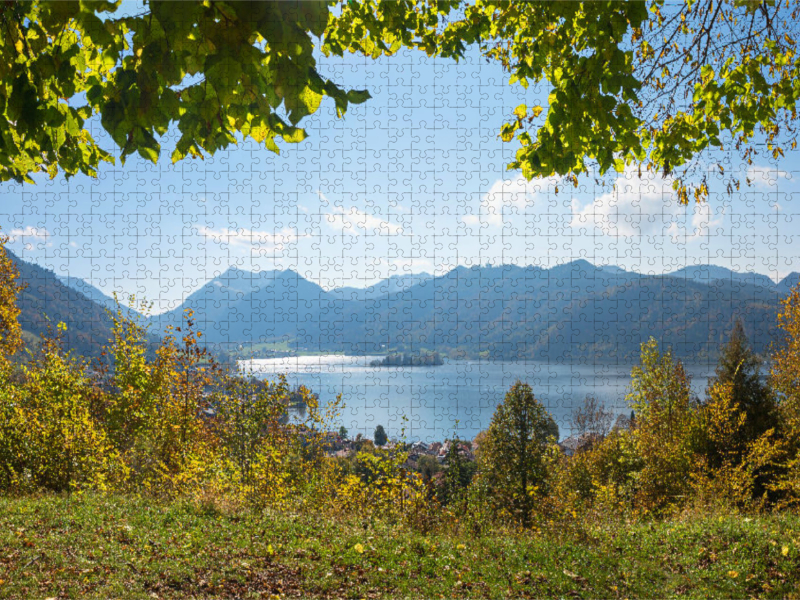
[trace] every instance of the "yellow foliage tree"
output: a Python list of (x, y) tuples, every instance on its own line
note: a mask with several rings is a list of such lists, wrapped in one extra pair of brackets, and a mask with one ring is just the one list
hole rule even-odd
[(147, 357), (147, 330), (138, 323), (126, 317), (120, 309), (112, 316), (114, 323), (111, 351), (112, 357), (112, 374), (113, 394), (108, 395), (103, 416), (108, 434), (121, 452), (128, 452), (152, 424), (158, 395), (163, 383), (160, 372), (155, 369)]
[(770, 485), (771, 489), (781, 494), (783, 503), (797, 503), (800, 499), (800, 284), (782, 301), (782, 308), (777, 320), (784, 335), (782, 342), (772, 354), (770, 377), (771, 384), (777, 396), (780, 429), (788, 455), (784, 473)]
[(652, 338), (641, 346), (641, 365), (633, 368), (630, 392), (627, 397), (628, 402), (635, 412), (635, 425), (633, 433), (637, 451), (644, 465), (638, 476), (638, 496), (644, 510), (660, 510), (674, 503), (681, 503), (688, 489), (688, 477), (692, 469), (693, 447), (691, 436), (693, 416), (690, 379), (681, 362), (674, 359), (670, 350), (660, 353), (656, 339)]
[(200, 344), (201, 333), (195, 330), (192, 311), (186, 310), (183, 326), (174, 330), (182, 336), (179, 341), (171, 331), (165, 338), (156, 352), (156, 361), (149, 368), (153, 410), (147, 437), (147, 457), (155, 471), (155, 475), (148, 469), (148, 484), (166, 485), (165, 492), (178, 493), (200, 486), (205, 476), (205, 472), (213, 461), (213, 449), (214, 441), (207, 420), (203, 418), (205, 409), (209, 407), (209, 389), (219, 375), (219, 366), (205, 347)]
[(778, 396), (779, 410), (787, 434), (796, 441), (800, 440), (800, 284), (791, 291), (787, 297), (782, 300), (782, 309), (778, 317), (779, 326), (784, 335), (783, 342), (773, 354), (770, 373), (772, 386)]

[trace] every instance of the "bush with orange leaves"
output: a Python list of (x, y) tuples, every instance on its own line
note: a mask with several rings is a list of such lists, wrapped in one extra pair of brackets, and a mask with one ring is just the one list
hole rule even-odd
[(0, 235), (0, 377), (8, 368), (8, 358), (15, 354), (22, 345), (21, 328), (18, 319), (20, 310), (17, 305), (16, 299), (23, 286), (18, 282), (19, 273), (11, 258), (5, 250), (4, 246), (8, 240), (7, 236)]

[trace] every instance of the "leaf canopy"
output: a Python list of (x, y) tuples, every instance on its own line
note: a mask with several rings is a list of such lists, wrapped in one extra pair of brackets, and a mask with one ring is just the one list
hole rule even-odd
[[(796, 4), (734, 0), (619, 2), (504, 2), (485, 0), (335, 0), (298, 2), (146, 1), (138, 14), (122, 14), (119, 1), (86, 1), (5, 3), (0, 10), (0, 180), (27, 181), (36, 172), (96, 175), (99, 164), (136, 153), (153, 162), (160, 158), (162, 137), (175, 125), (179, 134), (170, 158), (204, 157), (248, 137), (277, 153), (282, 143), (298, 143), (307, 137), (300, 124), (330, 97), (339, 116), (370, 98), (368, 90), (348, 90), (317, 72), (316, 50), (327, 56), (357, 53), (373, 58), (391, 55), (405, 48), (444, 58), (463, 59), (471, 45), (507, 71), (510, 85), (547, 84), (547, 106), (520, 104), (497, 129), (502, 141), (519, 144), (510, 167), (528, 178), (562, 175), (577, 184), (577, 175), (622, 171), (628, 164), (674, 176), (677, 197), (683, 202), (708, 196), (703, 158), (707, 149), (736, 149), (750, 162), (762, 140), (775, 160), (796, 146), (793, 127), (800, 90), (800, 58), (795, 50), (800, 18)], [(118, 148), (101, 148), (92, 136), (88, 122), (95, 116)], [(729, 192), (740, 182), (728, 176)]]

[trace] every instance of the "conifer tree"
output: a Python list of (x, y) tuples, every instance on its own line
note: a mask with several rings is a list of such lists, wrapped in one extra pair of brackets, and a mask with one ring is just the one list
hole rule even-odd
[(544, 457), (548, 438), (551, 434), (551, 419), (545, 408), (535, 397), (529, 385), (517, 381), (496, 409), (481, 450), (481, 473), (497, 507), (508, 510), (525, 527), (529, 527), (536, 493), (542, 493), (547, 474)]
[(737, 318), (728, 341), (722, 349), (715, 375), (709, 383), (709, 389), (715, 384), (732, 383), (731, 401), (745, 414), (745, 423), (740, 433), (743, 438), (737, 441), (744, 445), (755, 440), (776, 424), (776, 414), (774, 397), (769, 387), (762, 381), (761, 372), (762, 361), (750, 348), (742, 321)]
[(444, 504), (449, 504), (456, 500), (470, 484), (475, 471), (475, 464), (465, 459), (461, 454), (461, 448), (467, 444), (456, 438), (451, 441), (445, 460), (446, 467), (441, 498)]

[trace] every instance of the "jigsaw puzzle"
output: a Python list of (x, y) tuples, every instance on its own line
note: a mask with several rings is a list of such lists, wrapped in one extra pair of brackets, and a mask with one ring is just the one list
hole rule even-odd
[[(716, 353), (739, 318), (756, 352), (765, 352), (774, 338), (779, 301), (798, 280), (800, 246), (795, 153), (778, 162), (762, 157), (745, 165), (734, 152), (716, 151), (707, 164), (709, 199), (682, 205), (673, 190), (673, 179), (627, 167), (615, 175), (582, 177), (572, 184), (559, 177), (525, 179), (520, 172), (506, 169), (517, 149), (497, 136), (500, 121), (522, 103), (547, 105), (548, 85), (510, 86), (502, 65), (487, 62), (476, 49), (459, 62), (404, 50), (377, 60), (317, 55), (318, 70), (348, 89), (368, 90), (372, 98), (339, 118), (331, 101), (303, 121), (309, 137), (298, 144), (284, 144), (278, 156), (249, 139), (202, 159), (152, 163), (132, 155), (124, 165), (102, 165), (96, 177), (35, 177), (35, 185), (4, 183), (0, 222), (29, 287), (22, 312), (23, 329), (40, 336), (46, 325), (38, 311), (67, 324), (65, 340), (73, 350), (93, 356), (110, 332), (104, 309), (114, 307), (114, 293), (126, 307), (129, 299), (152, 301), (152, 310), (143, 317), (132, 303), (126, 314), (147, 323), (157, 336), (181, 324), (187, 308), (211, 349), (262, 379), (286, 374), (291, 386), (305, 385), (326, 404), (341, 394), (344, 406), (339, 423), (352, 435), (371, 437), (377, 425), (384, 426), (390, 438), (432, 442), (455, 436), (470, 440), (486, 428), (497, 404), (516, 379), (528, 383), (557, 421), (561, 440), (572, 436), (573, 411), (592, 395), (617, 416), (630, 413), (624, 397), (642, 344), (652, 337), (684, 360), (699, 397), (716, 365)], [(718, 164), (744, 175), (751, 183), (728, 195), (716, 175)], [(161, 145), (174, 148), (180, 132), (169, 131)], [(107, 141), (108, 134), (98, 128), (96, 138)]]
[(689, 0), (624, 2), (437, 0), (81, 0), (0, 1), (0, 598), (270, 598), (497, 598), (798, 597), (800, 577), (800, 168), (796, 137), (800, 96), (800, 1)]

